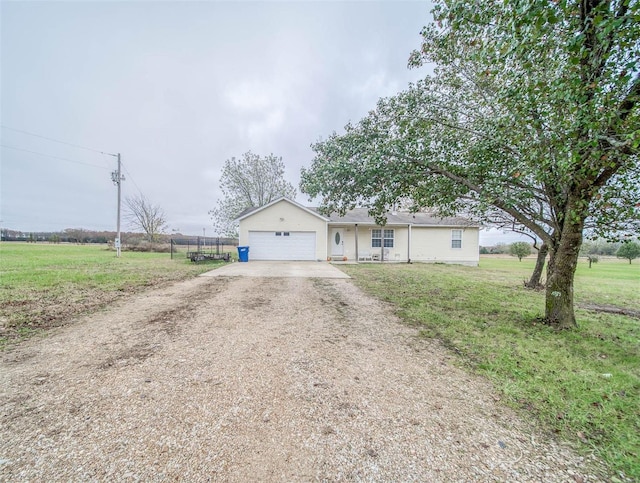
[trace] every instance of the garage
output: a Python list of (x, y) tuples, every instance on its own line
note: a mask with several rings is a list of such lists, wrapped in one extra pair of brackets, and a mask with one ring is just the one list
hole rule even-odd
[(316, 232), (288, 231), (248, 231), (249, 260), (316, 260)]

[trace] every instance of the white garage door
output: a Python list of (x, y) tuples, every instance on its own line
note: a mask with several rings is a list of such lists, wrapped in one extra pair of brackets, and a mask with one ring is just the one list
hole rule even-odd
[(273, 232), (249, 231), (249, 260), (316, 260), (316, 252), (315, 250), (316, 232)]

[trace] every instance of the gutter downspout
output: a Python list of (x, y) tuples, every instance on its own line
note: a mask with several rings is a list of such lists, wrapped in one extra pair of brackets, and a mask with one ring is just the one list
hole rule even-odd
[(411, 263), (411, 240), (412, 230), (411, 232), (412, 225), (410, 224), (408, 224), (408, 256), (407, 263)]

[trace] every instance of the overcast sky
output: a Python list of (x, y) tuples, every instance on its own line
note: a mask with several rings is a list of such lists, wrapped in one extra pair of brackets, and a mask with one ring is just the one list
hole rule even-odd
[[(117, 159), (107, 155), (30, 135), (23, 131), (108, 153), (121, 153), (124, 167), (123, 198), (141, 193), (166, 211), (170, 229), (187, 234), (213, 234), (208, 211), (220, 196), (219, 181), (223, 161), (249, 151), (283, 157), (287, 179), (298, 188), (300, 168), (310, 164), (313, 154), (309, 144), (364, 116), (382, 96), (392, 95), (429, 72), (429, 68), (407, 69), (408, 54), (420, 45), (420, 29), (430, 21), (430, 3), (425, 1), (347, 2), (150, 2), (146, 1), (72, 2), (1, 1), (1, 170), (0, 217), (2, 227), (25, 231), (54, 231), (70, 228), (116, 230), (116, 189), (110, 179)], [(309, 205), (308, 198), (300, 193), (296, 201)]]

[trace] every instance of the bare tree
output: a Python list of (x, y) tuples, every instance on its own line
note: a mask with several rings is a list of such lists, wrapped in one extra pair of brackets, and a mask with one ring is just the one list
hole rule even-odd
[(162, 234), (167, 225), (165, 213), (161, 207), (152, 203), (143, 195), (139, 195), (132, 197), (128, 197), (125, 202), (127, 212), (126, 218), (132, 228), (142, 230), (145, 234), (146, 239), (150, 242), (154, 242), (158, 240), (158, 236)]

